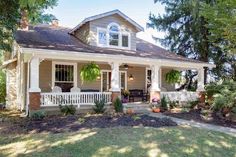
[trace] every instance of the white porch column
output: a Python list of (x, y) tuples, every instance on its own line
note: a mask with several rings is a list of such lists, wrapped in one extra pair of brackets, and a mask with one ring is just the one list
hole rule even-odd
[(199, 70), (198, 68), (198, 80), (197, 91), (201, 92), (199, 91), (205, 91), (204, 86), (204, 68), (200, 68)]
[(119, 76), (120, 78), (119, 73), (119, 63), (117, 62), (112, 62), (111, 64), (110, 62), (112, 72), (111, 73), (111, 91), (114, 92), (120, 92), (121, 88), (120, 90)]
[(110, 62), (112, 72), (111, 73), (111, 87), (112, 97), (111, 99), (113, 100), (111, 100), (114, 104), (114, 101), (118, 98), (122, 99), (121, 98), (121, 92), (119, 80), (120, 75), (119, 72), (119, 65), (121, 65), (117, 62), (112, 62), (111, 64)]
[(151, 91), (160, 91), (160, 75), (159, 77), (160, 71), (160, 66), (158, 65), (152, 65), (151, 68), (152, 72), (151, 79)]
[(38, 57), (33, 57), (30, 63), (30, 85), (29, 92), (41, 92), (41, 89), (39, 87), (39, 67), (40, 61)]
[(151, 83), (150, 96), (150, 100), (148, 101), (152, 102), (156, 99), (160, 100), (161, 99), (160, 90), (161, 92), (160, 87), (160, 76), (159, 78), (160, 72), (160, 66), (158, 65), (151, 65), (152, 74), (151, 77)]

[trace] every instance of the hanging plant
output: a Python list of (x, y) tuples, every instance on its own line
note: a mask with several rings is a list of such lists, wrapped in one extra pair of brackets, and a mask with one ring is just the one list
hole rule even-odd
[(166, 74), (165, 79), (167, 83), (171, 84), (180, 83), (181, 79), (181, 72), (180, 72), (176, 70), (172, 70)]
[(100, 67), (96, 64), (93, 62), (90, 63), (85, 65), (84, 65), (81, 70), (80, 75), (82, 82), (92, 82), (96, 80), (98, 76), (99, 78), (100, 74)]

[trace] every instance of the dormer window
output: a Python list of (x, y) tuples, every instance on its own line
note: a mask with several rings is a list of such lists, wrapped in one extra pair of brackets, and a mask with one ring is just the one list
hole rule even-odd
[(108, 25), (107, 29), (99, 28), (98, 29), (98, 38), (97, 43), (98, 41), (98, 46), (106, 47), (121, 48), (126, 49), (130, 49), (130, 33), (125, 31), (121, 31), (120, 27), (119, 25), (115, 23), (112, 23)]
[(109, 34), (109, 45), (114, 46), (119, 46), (119, 33), (120, 35), (119, 26), (116, 24), (111, 24), (108, 26)]

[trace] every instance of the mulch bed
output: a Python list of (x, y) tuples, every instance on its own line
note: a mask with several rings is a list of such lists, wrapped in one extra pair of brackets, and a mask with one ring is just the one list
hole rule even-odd
[[(113, 116), (109, 115), (92, 115), (88, 116), (80, 115), (77, 115), (73, 116), (53, 116), (47, 117), (42, 120), (30, 120), (26, 118), (23, 119), (19, 121), (15, 121), (10, 124), (12, 125), (6, 125), (6, 123), (10, 123), (8, 122), (2, 122), (3, 125), (2, 130), (0, 127), (0, 134), (8, 133), (34, 133), (43, 132), (58, 133), (72, 131), (77, 131), (81, 129), (88, 128), (92, 129), (93, 128), (105, 128), (121, 126), (139, 126), (156, 127), (173, 126), (177, 126), (177, 124), (171, 120), (167, 118), (159, 118), (151, 117), (147, 115), (117, 115)], [(3, 124), (3, 123), (5, 123), (5, 128)], [(0, 125), (1, 127), (1, 123), (0, 121)]]
[(201, 113), (201, 109), (193, 109), (188, 112), (182, 112), (176, 113), (166, 112), (163, 114), (170, 116), (183, 119), (189, 120), (193, 120), (199, 122), (207, 123), (211, 124), (218, 125), (226, 127), (236, 128), (236, 122), (232, 122), (232, 121), (220, 118), (215, 112), (213, 113), (211, 119), (209, 120), (205, 120), (207, 119), (202, 118)]

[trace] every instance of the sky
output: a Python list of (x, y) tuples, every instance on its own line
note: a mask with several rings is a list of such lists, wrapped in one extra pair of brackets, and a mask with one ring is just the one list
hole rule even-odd
[(161, 44), (153, 40), (152, 36), (163, 38), (164, 34), (163, 32), (156, 32), (158, 31), (146, 27), (148, 20), (149, 14), (152, 13), (156, 15), (165, 13), (164, 6), (158, 3), (154, 5), (154, 0), (68, 0), (59, 0), (57, 6), (52, 9), (49, 9), (45, 12), (55, 15), (59, 21), (59, 25), (67, 27), (72, 28), (79, 24), (84, 18), (88, 17), (109, 11), (113, 10), (118, 9), (143, 27), (144, 27), (145, 31), (137, 34), (138, 37), (150, 42), (159, 45)]

